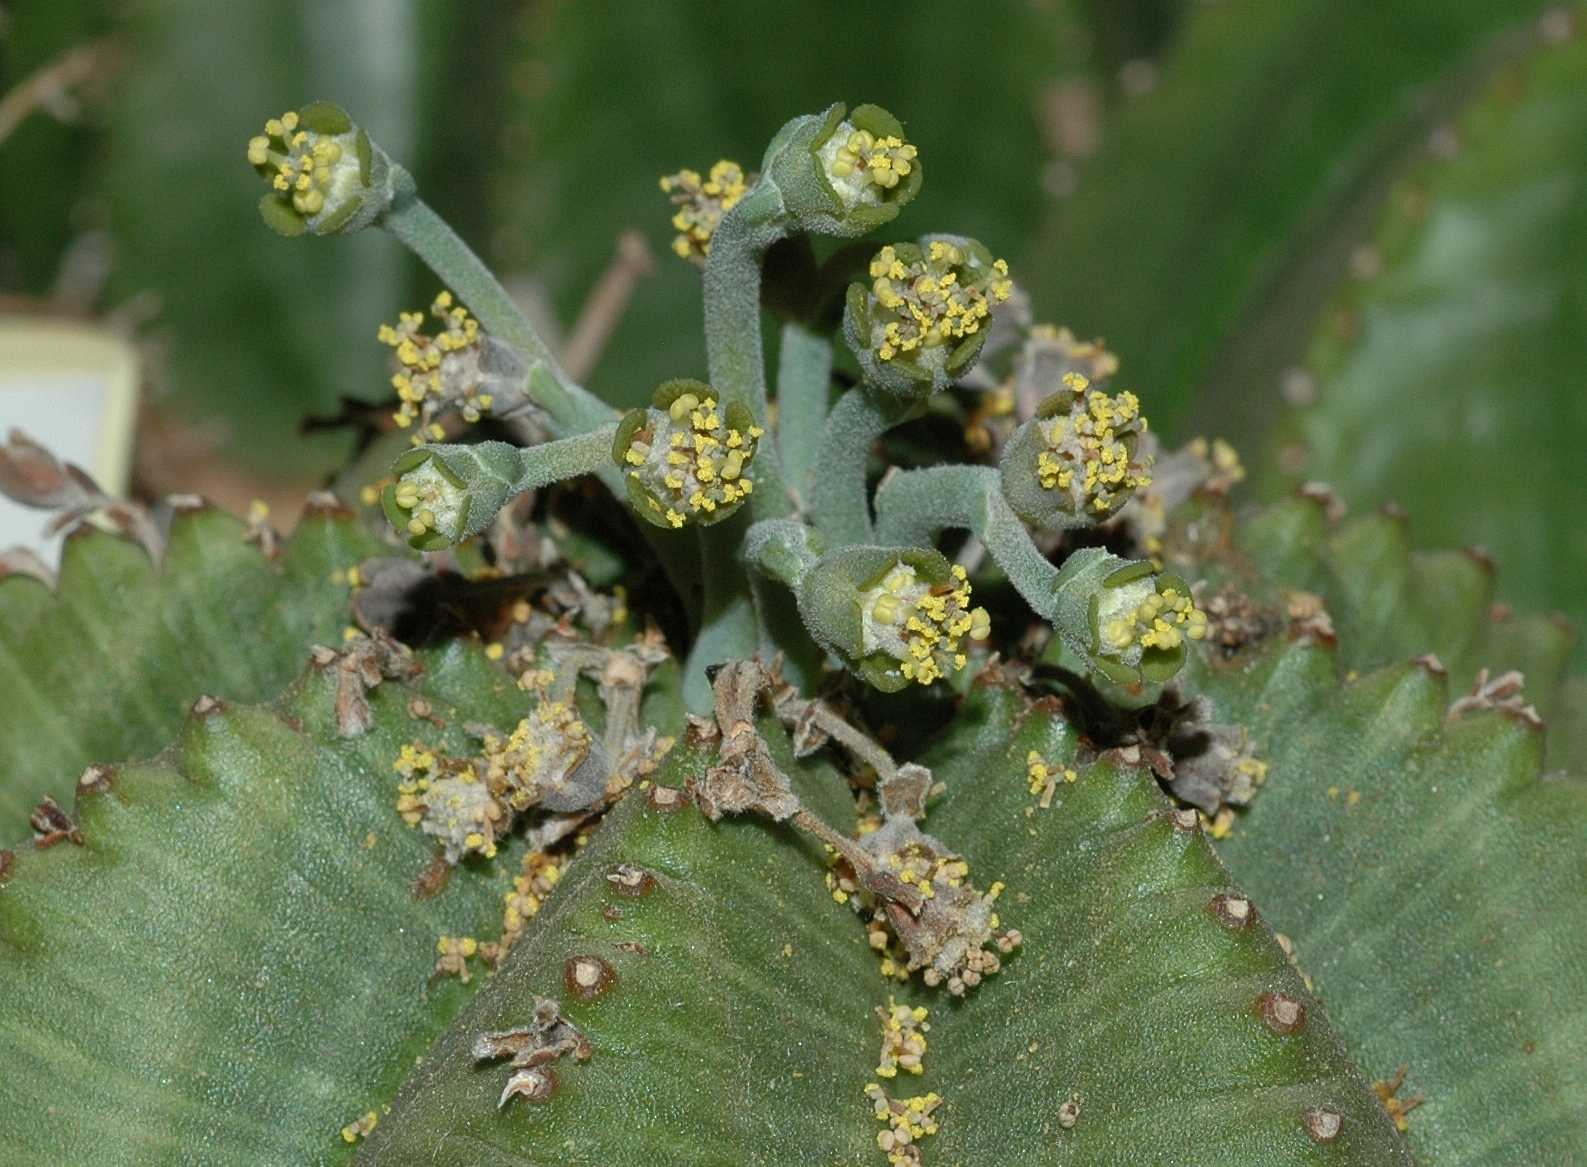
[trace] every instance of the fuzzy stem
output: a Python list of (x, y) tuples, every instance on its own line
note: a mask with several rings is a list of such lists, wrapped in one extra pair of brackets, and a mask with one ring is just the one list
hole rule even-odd
[(828, 338), (812, 333), (803, 323), (791, 322), (783, 327), (777, 379), (778, 440), (783, 469), (790, 487), (799, 502), (803, 503), (807, 497), (810, 468), (815, 464), (828, 410), (832, 363), (832, 346)]
[(918, 414), (924, 405), (866, 385), (843, 395), (829, 415), (808, 485), (809, 510), (819, 529), (834, 545), (871, 542), (872, 527), (867, 493), (866, 464), (876, 440), (890, 428)]
[(379, 222), (415, 253), (458, 298), (472, 311), (486, 331), (523, 353), (531, 365), (540, 364), (550, 375), (530, 379), (530, 398), (550, 415), (556, 433), (561, 436), (588, 431), (613, 419), (614, 411), (568, 378), (547, 345), (483, 262), (440, 216), (415, 195), (400, 196)]
[(882, 543), (902, 545), (929, 545), (944, 528), (968, 528), (983, 544), (1024, 600), (1039, 616), (1052, 623), (1064, 640), (1090, 645), (1089, 599), (1103, 577), (1122, 563), (1099, 548), (1085, 548), (1069, 556), (1060, 568), (1051, 563), (1035, 544), (1026, 527), (1003, 498), (998, 471), (989, 467), (951, 465), (904, 472), (894, 476), (877, 494), (878, 538)]
[[(704, 317), (709, 381), (725, 406), (737, 402), (747, 406), (759, 426), (767, 427), (768, 401), (761, 337), (761, 267), (765, 250), (787, 232), (787, 218), (779, 190), (763, 180), (723, 217), (713, 235), (703, 278)], [(775, 443), (768, 442), (757, 457), (756, 491), (750, 505), (757, 517), (774, 517), (790, 510)]]

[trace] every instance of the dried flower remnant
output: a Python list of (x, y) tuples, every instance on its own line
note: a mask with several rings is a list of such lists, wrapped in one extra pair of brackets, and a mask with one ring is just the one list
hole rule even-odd
[(479, 954), (480, 946), (474, 937), (453, 937), (442, 935), (437, 942), (438, 957), (432, 976), (456, 976), (465, 984), (471, 980), (471, 976), (467, 961)]
[(923, 1007), (910, 1007), (899, 1004), (890, 996), (887, 1005), (876, 1010), (883, 1027), (882, 1052), (875, 1073), (882, 1078), (895, 1078), (900, 1070), (912, 1074), (922, 1074), (924, 1067), (923, 1059), (927, 1048), (926, 1032), (930, 1029), (927, 1009)]
[(879, 1083), (869, 1083), (863, 1091), (871, 1103), (875, 1118), (887, 1124), (887, 1128), (877, 1134), (877, 1144), (887, 1157), (889, 1167), (919, 1167), (923, 1162), (919, 1141), (938, 1132), (939, 1124), (933, 1116), (943, 1099), (936, 1091), (904, 1099), (892, 1099)]
[(366, 1137), (378, 1126), (379, 1116), (375, 1110), (370, 1110), (353, 1122), (342, 1127), (339, 1133), (342, 1140), (348, 1144), (353, 1144)]
[(882, 952), (884, 975), (896, 975), (898, 959), (889, 954), (888, 933), (901, 945), (904, 972), (920, 971), (923, 983), (930, 987), (944, 986), (950, 994), (959, 997), (1002, 968), (1000, 956), (1010, 955), (1023, 939), (1018, 930), (1004, 928), (994, 905), (1005, 885), (995, 881), (984, 894), (970, 883), (968, 864), (903, 816), (890, 819), (860, 840), (860, 847), (874, 862), (877, 873), (919, 894), (912, 905), (902, 897), (887, 894), (886, 882), (856, 871), (854, 884), (865, 893), (852, 899), (857, 908), (871, 912), (871, 944)]
[(593, 1052), (589, 1041), (573, 1024), (562, 1017), (556, 1001), (536, 997), (531, 1024), (509, 1030), (484, 1033), (476, 1036), (471, 1053), (477, 1062), (510, 1057), (511, 1073), (498, 1101), (498, 1107), (504, 1107), (514, 1096), (530, 1102), (545, 1102), (556, 1092), (557, 1080), (553, 1065), (566, 1055), (578, 1062), (588, 1061)]
[(447, 432), (437, 419), (452, 412), (471, 424), (488, 414), (509, 415), (524, 407), (527, 370), (521, 358), (505, 345), (484, 334), (475, 318), (446, 291), (440, 292), (429, 308), (437, 331), (424, 333), (425, 313), (418, 311), (400, 313), (397, 324), (381, 324), (376, 338), (393, 349), (397, 368), (390, 381), (400, 403), (392, 418), (399, 427), (413, 430), (413, 445), (444, 439)]
[(1409, 1068), (1401, 1065), (1391, 1079), (1374, 1081), (1372, 1087), (1380, 1102), (1400, 1132), (1407, 1132), (1409, 1128), (1409, 1114), (1426, 1102), (1426, 1095), (1419, 1094), (1403, 1099), (1398, 1096)]

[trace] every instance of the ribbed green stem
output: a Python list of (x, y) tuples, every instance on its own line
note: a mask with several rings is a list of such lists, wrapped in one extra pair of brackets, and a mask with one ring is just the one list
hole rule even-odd
[(809, 513), (820, 531), (835, 545), (870, 542), (872, 529), (865, 467), (876, 440), (890, 428), (914, 416), (924, 407), (920, 403), (864, 385), (843, 395), (828, 416), (808, 486)]
[(802, 505), (808, 499), (809, 473), (817, 458), (829, 407), (833, 346), (828, 338), (812, 332), (801, 322), (789, 322), (782, 330), (776, 390), (778, 417), (778, 445), (786, 480)]

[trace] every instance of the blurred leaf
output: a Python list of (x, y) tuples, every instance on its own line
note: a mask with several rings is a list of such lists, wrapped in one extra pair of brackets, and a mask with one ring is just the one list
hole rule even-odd
[(1307, 359), (1318, 399), (1275, 434), (1270, 482), (1296, 477), (1327, 480), (1360, 505), (1396, 500), (1413, 516), (1419, 538), (1486, 545), (1503, 570), (1506, 598), (1525, 608), (1561, 607), (1574, 623), (1587, 622), (1587, 475), (1582, 471), (1587, 430), (1587, 45), (1578, 39), (1504, 68), (1489, 91), (1453, 127), (1454, 157), (1431, 157), (1398, 187), (1372, 241), (1372, 277), (1342, 288), (1319, 326)]
[[(76, 110), (73, 123), (62, 122), (53, 107), (34, 110), (0, 145), (0, 156), (11, 179), (0, 186), (0, 289), (16, 288), (38, 296), (49, 292), (58, 274), (64, 251), (76, 234), (103, 216), (85, 207), (84, 185), (91, 168), (91, 151), (98, 111), (77, 101), (78, 90), (70, 87), (54, 106)], [(107, 30), (110, 21), (103, 5), (89, 0), (56, 0), (46, 4), (12, 5), (5, 8), (3, 33), (0, 37), (0, 95), (8, 95), (73, 49), (84, 47)]]
[[(526, 14), (499, 188), (501, 258), (509, 268), (526, 270), (550, 288), (562, 320), (571, 321), (625, 228), (640, 228), (658, 253), (659, 273), (643, 283), (592, 381), (612, 401), (637, 404), (665, 377), (700, 374), (704, 366), (698, 271), (670, 256), (669, 206), (655, 187), (658, 175), (728, 157), (754, 167), (775, 130), (793, 116), (822, 109), (833, 101), (880, 103), (897, 114), (919, 146), (927, 177), (923, 195), (887, 232), (896, 239), (935, 229), (968, 233), (1011, 257), (1027, 238), (1041, 207), (1039, 178), (1049, 152), (1038, 121), (1045, 88), (1090, 59), (1089, 37), (1069, 2), (1007, 6), (973, 13), (902, 15), (890, 7), (828, 0), (791, 6), (764, 1), (724, 5), (701, 0), (654, 6), (589, 0), (533, 8)], [(1126, 15), (1141, 4), (1112, 6)]]
[[(1539, 3), (1495, 4), (1488, 0), (1405, 0), (1390, 4), (1333, 0), (1231, 0), (1196, 6), (1162, 59), (1159, 85), (1114, 115), (1099, 156), (1082, 170), (1076, 195), (1051, 205), (1035, 247), (1021, 266), (1040, 318), (1066, 323), (1084, 335), (1102, 334), (1122, 357), (1125, 380), (1143, 394), (1154, 423), (1171, 436), (1181, 436), (1191, 415), (1235, 437), (1259, 430), (1262, 413), (1254, 404), (1275, 398), (1271, 380), (1257, 380), (1243, 361), (1263, 367), (1282, 346), (1279, 338), (1303, 327), (1341, 267), (1338, 241), (1434, 117), (1469, 84), (1482, 47), (1499, 30), (1525, 19)], [(1270, 329), (1254, 352), (1224, 352), (1258, 328)], [(1221, 409), (1194, 409), (1203, 390)], [(1223, 381), (1238, 381), (1239, 395), (1219, 395)]]
[(129, 20), (130, 63), (116, 99), (106, 178), (117, 245), (117, 289), (121, 295), (150, 291), (157, 299), (166, 373), (180, 410), (195, 419), (223, 422), (232, 454), (257, 470), (304, 478), (332, 465), (346, 444), (337, 438), (302, 439), (295, 428), (305, 413), (329, 411), (340, 393), (375, 397), (386, 391), (386, 353), (374, 341), (375, 329), (401, 306), (407, 263), (398, 244), (376, 231), (345, 239), (279, 239), (261, 223), (257, 208), (262, 184), (243, 158), (246, 143), (266, 118), (324, 96), (345, 105), (396, 159), (408, 157), (414, 141), (417, 49), (412, 0), (380, 5), (211, 4), (200, 0), (144, 0)]

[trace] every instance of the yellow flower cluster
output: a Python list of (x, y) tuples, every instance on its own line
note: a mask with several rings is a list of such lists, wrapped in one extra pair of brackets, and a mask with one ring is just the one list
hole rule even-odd
[(881, 322), (877, 351), (882, 360), (892, 360), (900, 354), (938, 347), (974, 334), (989, 317), (993, 305), (1007, 300), (1013, 289), (1005, 260), (994, 261), (989, 272), (975, 273), (967, 265), (968, 257), (961, 247), (943, 240), (933, 240), (920, 258), (904, 260), (893, 246), (883, 247), (868, 268), (873, 281), (871, 291), (878, 305), (893, 317)]
[(749, 496), (755, 485), (749, 472), (763, 428), (755, 424), (740, 428), (729, 425), (715, 398), (685, 391), (665, 409), (650, 409), (647, 424), (634, 434), (623, 456), (631, 478), (642, 487), (649, 507), (674, 528), (682, 527), (691, 516), (709, 516), (721, 508), (735, 506)]
[(907, 679), (926, 686), (964, 667), (968, 659), (961, 645), (965, 639), (982, 640), (990, 634), (990, 619), (985, 607), (970, 608), (971, 588), (964, 567), (955, 564), (949, 584), (933, 586), (921, 579), (913, 566), (899, 562), (863, 598), (866, 651), (880, 651), (900, 662), (900, 670)]
[(332, 138), (312, 133), (300, 127), (298, 114), (290, 111), (265, 122), (265, 133), (250, 138), (247, 149), (247, 159), (254, 167), (273, 167), (272, 187), (278, 192), (289, 195), (294, 209), (303, 216), (313, 216), (323, 210), (335, 176), (335, 168), (344, 157), (344, 146)]
[(673, 251), (681, 258), (702, 265), (709, 254), (712, 238), (723, 216), (743, 198), (753, 180), (737, 162), (721, 159), (711, 167), (708, 175), (703, 178), (697, 171), (686, 169), (660, 178), (660, 189), (669, 196), (677, 209), (670, 222), (678, 234), (672, 242)]
[(911, 173), (918, 154), (917, 148), (895, 135), (877, 136), (865, 130), (855, 129), (843, 137), (834, 150), (826, 168), (830, 178), (844, 180), (858, 176), (868, 183), (889, 191)]
[(1159, 592), (1150, 593), (1131, 609), (1106, 621), (1101, 629), (1103, 649), (1119, 652), (1135, 647), (1165, 649), (1176, 649), (1186, 640), (1201, 640), (1207, 635), (1207, 618), (1190, 597), (1172, 587)]
[(943, 1100), (935, 1091), (906, 1099), (891, 1099), (879, 1083), (869, 1083), (864, 1089), (865, 1096), (871, 1101), (875, 1117), (889, 1125), (877, 1135), (877, 1145), (885, 1153), (890, 1167), (918, 1167), (923, 1162), (918, 1144), (920, 1140), (938, 1132), (940, 1124), (931, 1116)]
[(917, 1075), (923, 1072), (923, 1058), (927, 1048), (926, 1032), (931, 1028), (927, 1022), (928, 1010), (923, 1007), (912, 1008), (897, 1004), (891, 996), (886, 1007), (878, 1007), (876, 1011), (883, 1024), (882, 1052), (875, 1073), (882, 1078), (895, 1078), (900, 1070)]
[(1075, 395), (1072, 408), (1038, 423), (1045, 445), (1037, 454), (1037, 475), (1043, 489), (1070, 492), (1076, 508), (1105, 514), (1127, 499), (1131, 492), (1150, 484), (1150, 459), (1135, 463), (1123, 435), (1148, 427), (1135, 394), (1127, 391), (1114, 395), (1091, 389), (1087, 377), (1071, 371), (1063, 377), (1064, 387)]
[(1028, 752), (1027, 763), (1028, 792), (1032, 795), (1040, 795), (1060, 780), (1066, 783), (1073, 783), (1078, 780), (1078, 772), (1072, 768), (1049, 765), (1038, 752), (1033, 750)]
[(492, 407), (493, 395), (480, 391), (479, 351), (482, 335), (478, 322), (444, 290), (431, 304), (431, 314), (441, 328), (432, 336), (422, 332), (426, 314), (418, 311), (400, 313), (397, 325), (382, 324), (377, 334), (379, 341), (394, 348), (399, 369), (390, 379), (401, 404), (392, 419), (403, 429), (420, 422), (413, 444), (445, 438), (445, 430), (433, 420), (439, 412), (456, 404), (465, 420), (473, 423)]

